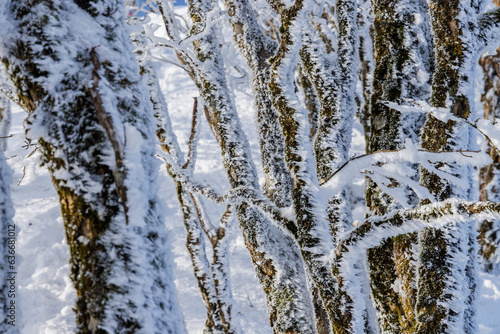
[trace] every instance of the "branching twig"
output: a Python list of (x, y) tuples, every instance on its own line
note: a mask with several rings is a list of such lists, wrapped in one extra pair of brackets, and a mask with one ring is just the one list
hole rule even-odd
[[(327, 183), (330, 179), (341, 171), (351, 162), (365, 157), (383, 153), (397, 153), (406, 150), (406, 148), (401, 148), (403, 149), (395, 150), (382, 150), (360, 155), (355, 156), (351, 158), (347, 161), (339, 168), (327, 179), (320, 183), (320, 185)], [(448, 151), (432, 152), (427, 150), (419, 149), (416, 151), (434, 154), (442, 154), (455, 153), (459, 153), (466, 157), (471, 158), (472, 158), (472, 156), (468, 156), (463, 153), (480, 153), (481, 151), (480, 150), (476, 151), (466, 150), (452, 151)]]
[(500, 203), (490, 202), (470, 202), (454, 199), (450, 199), (441, 202), (425, 205), (412, 209), (403, 209), (394, 211), (384, 216), (375, 216), (371, 217), (352, 231), (345, 237), (340, 240), (334, 252), (337, 259), (350, 248), (356, 247), (356, 251), (359, 251), (359, 247), (365, 250), (377, 245), (384, 239), (391, 236), (395, 236), (416, 231), (428, 226), (435, 226), (438, 219), (446, 223), (450, 220), (444, 218), (446, 217), (452, 218), (467, 216), (471, 218), (478, 214), (484, 215), (479, 218), (484, 219), (486, 215), (496, 219), (500, 218)]
[(188, 141), (188, 152), (186, 161), (182, 168), (192, 171), (196, 162), (197, 149), (197, 145), (199, 134), (200, 117), (201, 109), (204, 104), (200, 102), (201, 106), (199, 106), (198, 98), (194, 97), (193, 111), (192, 116), (192, 121), (190, 137)]
[(191, 198), (195, 209), (196, 214), (200, 223), (201, 227), (205, 234), (207, 236), (213, 247), (215, 247), (217, 240), (217, 233), (215, 227), (211, 223), (208, 217), (205, 213), (201, 202), (199, 198), (194, 193), (188, 192)]

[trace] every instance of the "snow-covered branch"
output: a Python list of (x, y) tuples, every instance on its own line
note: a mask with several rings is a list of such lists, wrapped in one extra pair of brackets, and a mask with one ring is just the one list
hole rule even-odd
[(418, 207), (413, 209), (403, 209), (394, 211), (383, 216), (373, 216), (358, 226), (347, 235), (340, 240), (333, 254), (333, 261), (339, 261), (347, 252), (355, 250), (359, 257), (360, 251), (379, 245), (381, 241), (387, 238), (418, 231), (427, 227), (436, 227), (443, 226), (451, 221), (454, 221), (459, 224), (472, 224), (478, 221), (486, 219), (500, 219), (500, 203), (490, 202), (471, 202), (454, 199), (450, 199), (445, 201), (424, 205)]
[(496, 8), (482, 14), (478, 18), (478, 38), (481, 44), (479, 49), (482, 51), (486, 48), (490, 47), (493, 51), (497, 48), (500, 42), (500, 8)]
[[(428, 199), (435, 201), (434, 197), (427, 189), (411, 178), (418, 171), (405, 165), (405, 163), (420, 164), (427, 169), (447, 180), (455, 184), (458, 188), (463, 186), (463, 181), (444, 170), (439, 169), (434, 163), (441, 162), (449, 164), (469, 165), (470, 166), (481, 167), (491, 162), (491, 160), (487, 154), (479, 151), (454, 151), (433, 152), (417, 148), (410, 140), (407, 140), (403, 149), (391, 151), (380, 151), (353, 157), (336, 170), (330, 179), (322, 185), (325, 187), (331, 188), (334, 193), (338, 192), (342, 187), (351, 183), (355, 177), (361, 173), (368, 174), (377, 185), (382, 188), (404, 206), (407, 206), (406, 197), (402, 192), (401, 185), (406, 185), (413, 189), (420, 199)], [(400, 184), (398, 187), (394, 187), (392, 179)]]

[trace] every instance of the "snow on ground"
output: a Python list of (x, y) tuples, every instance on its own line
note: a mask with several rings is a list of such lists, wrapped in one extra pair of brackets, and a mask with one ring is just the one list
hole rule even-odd
[(68, 262), (69, 256), (69, 249), (65, 241), (62, 219), (57, 196), (47, 171), (43, 168), (36, 168), (38, 152), (27, 158), (35, 147), (22, 148), (25, 144), (22, 123), (26, 115), (19, 108), (14, 108), (13, 112), (11, 133), (13, 137), (8, 139), (8, 148), (6, 152), (6, 157), (13, 172), (13, 182), (11, 188), (15, 211), (14, 221), (17, 232), (16, 262), (17, 266), (17, 285), (18, 293), (16, 315), (17, 326), (22, 333), (69, 333), (73, 331), (75, 318), (72, 309), (76, 295), (69, 278), (70, 266)]
[[(74, 332), (74, 316), (72, 309), (76, 294), (69, 279), (69, 250), (66, 242), (56, 194), (47, 171), (42, 167), (36, 167), (38, 152), (28, 158), (34, 147), (25, 148), (22, 124), (25, 114), (19, 108), (14, 108), (11, 133), (13, 137), (8, 139), (8, 148), (6, 156), (14, 174), (12, 188), (12, 194), (16, 212), (15, 219), (18, 234), (17, 249), (18, 295), (17, 324), (22, 334), (61, 334)], [(193, 334), (202, 333), (206, 312), (193, 273), (189, 256), (185, 247), (186, 237), (172, 181), (162, 167), (159, 181), (161, 185), (160, 196), (163, 200), (166, 214), (166, 226), (170, 230), (172, 251), (175, 257), (175, 284), (188, 331)], [(271, 333), (266, 312), (264, 295), (257, 280), (241, 235), (235, 223), (232, 230), (230, 243), (232, 290), (244, 333), (266, 334)], [(167, 99), (174, 129), (182, 149), (186, 149), (191, 123), (189, 119), (193, 105), (192, 97), (198, 96), (198, 92), (182, 69), (172, 66), (165, 67), (161, 85)], [(205, 121), (202, 126), (195, 176), (197, 180), (209, 183), (221, 191), (228, 188), (222, 167), (219, 148)], [(480, 333), (500, 333), (500, 277), (481, 273), (479, 311)], [(250, 138), (255, 138), (255, 126), (248, 92), (236, 92), (237, 104), (244, 128)], [(215, 224), (224, 208), (211, 203), (205, 204)], [(356, 150), (363, 151), (362, 136), (357, 125), (354, 135)], [(251, 150), (258, 165), (259, 163), (257, 142), (251, 142)], [(355, 184), (359, 193), (364, 185), (362, 181)], [(364, 212), (360, 209), (355, 218), (362, 219)]]
[(500, 275), (495, 276), (485, 273), (480, 273), (480, 283), (478, 315), (479, 333), (484, 334), (496, 334), (500, 333)]

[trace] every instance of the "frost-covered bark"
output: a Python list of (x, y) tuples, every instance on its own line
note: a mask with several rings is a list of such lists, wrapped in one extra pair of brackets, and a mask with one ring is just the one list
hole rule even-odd
[[(340, 166), (347, 160), (353, 123), (357, 108), (355, 101), (356, 73), (357, 69), (356, 63), (358, 42), (356, 19), (356, 3), (352, 1), (340, 1), (336, 4), (334, 16), (338, 33), (334, 36), (331, 32), (327, 34), (329, 27), (320, 16), (325, 16), (330, 19), (326, 9), (332, 9), (325, 3), (326, 8), (314, 6), (308, 20), (304, 22), (302, 32), (301, 65), (315, 90), (319, 103), (318, 129), (313, 140), (313, 147), (316, 165), (316, 172), (320, 184), (325, 183)], [(346, 187), (332, 197), (327, 208), (329, 222), (340, 232), (352, 228), (352, 223), (350, 201), (350, 189)]]
[(270, 66), (268, 59), (273, 55), (277, 48), (276, 42), (267, 37), (259, 25), (252, 7), (249, 1), (239, 0), (225, 0), (233, 31), (233, 37), (251, 72), (251, 80), (253, 91), (253, 99), (257, 113), (257, 122), (263, 169), (266, 178), (264, 188), (267, 196), (279, 207), (291, 206), (290, 185), (291, 181), (289, 172), (286, 167), (284, 158), (283, 137), (276, 112), (273, 106), (268, 90), (268, 85), (270, 78)]
[(77, 292), (76, 311), (77, 333), (181, 333), (185, 331), (175, 294), (166, 242), (165, 228), (156, 193), (156, 171), (152, 109), (139, 76), (125, 22), (124, 3), (118, 0), (78, 1), (39, 0), (35, 1), (2, 1), (12, 21), (7, 34), (2, 33), (2, 56), (22, 106), (29, 114), (27, 125), (28, 137), (38, 140), (42, 154), (42, 163), (49, 169), (60, 200), (67, 240), (70, 250), (71, 278)]
[[(275, 333), (314, 333), (314, 319), (310, 294), (307, 289), (305, 272), (295, 242), (280, 229), (273, 225), (263, 213), (248, 202), (244, 202), (234, 207), (241, 231), (242, 231), (259, 279), (266, 293), (271, 325)], [(205, 30), (205, 16), (212, 8), (210, 1), (198, 1), (194, 0), (189, 2), (189, 11), (193, 24), (190, 32), (192, 36), (200, 35), (193, 41), (194, 49), (192, 56), (186, 53), (186, 62), (194, 72), (193, 78), (207, 107), (214, 133), (221, 146), (222, 157), (231, 189), (236, 192), (248, 193), (260, 199), (260, 191), (257, 179), (257, 172), (250, 155), (249, 145), (241, 126), (232, 97), (227, 84), (223, 61), (214, 27), (209, 25)]]
[[(457, 331), (476, 332), (475, 316), (476, 280), (474, 253), (475, 245), (474, 231), (468, 226), (458, 226), (451, 222), (441, 229), (426, 229), (419, 236), (421, 249), (420, 254), (418, 272), (419, 277), (416, 309), (417, 323), (416, 330), (436, 333)], [(478, 44), (475, 36), (477, 24), (476, 19), (479, 8), (469, 2), (453, 0), (442, 2), (429, 2), (432, 29), (435, 47), (435, 69), (432, 81), (432, 89), (430, 102), (432, 106), (448, 108), (450, 113), (465, 120), (470, 114), (470, 106), (473, 100), (473, 70), (477, 55)], [(470, 141), (468, 129), (464, 123), (442, 122), (429, 115), (423, 129), (421, 141), (422, 147), (432, 151), (466, 149)], [(435, 174), (422, 169), (422, 182), (439, 201), (454, 197), (469, 199), (471, 195), (472, 176), (469, 168), (449, 164), (442, 167), (448, 172), (461, 178), (469, 187), (462, 189), (452, 185)]]
[(324, 183), (340, 165), (347, 160), (350, 143), (353, 120), (357, 109), (354, 98), (357, 68), (357, 53), (358, 41), (356, 20), (357, 16), (355, 1), (339, 1), (336, 5), (335, 11), (338, 28), (338, 37), (336, 55), (330, 54), (328, 45), (324, 43), (316, 29), (309, 20), (304, 22), (302, 42), (303, 46), (300, 53), (302, 66), (304, 70), (315, 89), (320, 103), (320, 113), (318, 123), (318, 128), (314, 141), (314, 150), (317, 173), (320, 183)]
[(4, 151), (7, 149), (7, 137), (9, 136), (9, 132), (11, 123), (11, 103), (5, 94), (1, 94), (0, 97), (0, 149)]
[[(480, 64), (483, 68), (485, 85), (483, 94), (481, 98), (484, 109), (484, 118), (493, 121), (500, 116), (500, 55), (497, 50), (496, 54), (481, 57)], [(484, 221), (479, 227), (481, 248), (480, 253), (482, 257), (482, 265), (485, 270), (490, 272), (494, 272), (498, 270), (500, 261), (500, 221), (495, 220), (493, 221)], [(493, 162), (480, 170), (480, 199), (483, 201), (489, 201), (500, 202), (500, 155), (491, 145), (488, 149), (490, 156)]]
[[(280, 116), (280, 122), (284, 132), (286, 161), (292, 177), (292, 200), (297, 220), (298, 233), (297, 240), (305, 263), (322, 299), (332, 327), (335, 332), (344, 332), (350, 326), (351, 316), (349, 309), (339, 308), (338, 302), (346, 295), (340, 296), (337, 292), (343, 283), (335, 280), (325, 260), (328, 244), (323, 235), (327, 230), (326, 219), (318, 204), (315, 195), (318, 191), (318, 181), (314, 172), (314, 165), (311, 154), (311, 146), (306, 128), (307, 120), (307, 111), (301, 107), (293, 85), (293, 73), (297, 65), (301, 43), (302, 29), (306, 22), (306, 15), (310, 9), (310, 1), (305, 1), (297, 1), (290, 7), (279, 1), (269, 1), (270, 5), (281, 15), (281, 43), (276, 55), (271, 59), (272, 69), (272, 76), (269, 86), (273, 99), (274, 105)], [(346, 154), (342, 151), (336, 154)]]
[(315, 136), (317, 132), (318, 125), (319, 111), (319, 100), (315, 89), (308, 77), (304, 74), (304, 70), (299, 66), (298, 73), (298, 79), (297, 84), (301, 89), (304, 96), (304, 103), (306, 108), (309, 112), (308, 117), (310, 129), (309, 134), (311, 142), (314, 141)]
[[(423, 115), (412, 113), (404, 114), (385, 105), (389, 101), (404, 105), (409, 100), (417, 100), (428, 94), (429, 84), (430, 58), (428, 48), (432, 45), (428, 33), (427, 4), (423, 1), (412, 2), (404, 1), (390, 1), (379, 0), (373, 1), (374, 21), (374, 54), (375, 68), (373, 74), (373, 84), (370, 105), (370, 137), (368, 145), (368, 152), (401, 149), (405, 140), (418, 141), (418, 135), (423, 122)], [(373, 299), (378, 312), (378, 318), (382, 333), (397, 333), (413, 331), (414, 326), (414, 303), (416, 296), (415, 286), (416, 282), (416, 264), (411, 252), (404, 254), (404, 250), (410, 250), (416, 240), (414, 235), (400, 236), (394, 240), (389, 239), (380, 246), (369, 250), (368, 255)], [(382, 215), (400, 207), (397, 201), (385, 193), (368, 178), (367, 180), (366, 201), (371, 214)], [(407, 189), (406, 199), (407, 203), (415, 202), (415, 196)], [(400, 187), (394, 179), (392, 187)], [(399, 284), (399, 290), (393, 287)]]
[[(191, 177), (196, 161), (197, 143), (202, 109), (196, 97), (194, 101), (191, 137), (188, 144), (189, 150), (187, 159), (185, 159), (172, 128), (165, 99), (160, 87), (154, 68), (147, 54), (139, 51), (138, 61), (141, 66), (141, 71), (147, 82), (157, 124), (156, 134), (161, 144), (162, 150), (169, 154), (171, 162), (166, 164), (168, 172), (173, 178), (187, 236), (186, 246), (190, 255), (195, 276), (204, 302), (207, 309), (207, 319), (205, 323), (204, 333), (237, 333), (238, 327), (234, 321), (232, 313), (232, 300), (229, 286), (225, 289), (223, 299), (218, 295), (214, 279), (215, 271), (218, 271), (218, 281), (228, 281), (228, 270), (224, 271), (227, 259), (222, 256), (217, 260), (220, 269), (213, 270), (207, 256), (205, 243), (204, 234), (213, 242), (217, 243), (219, 240), (216, 229), (208, 222), (204, 222), (207, 228), (202, 228), (202, 222), (207, 219), (201, 212), (201, 203), (197, 206), (194, 199), (196, 195), (189, 193), (176, 174), (175, 169), (184, 169)], [(132, 35), (133, 42), (139, 50), (147, 45), (147, 39), (145, 31)], [(148, 16), (141, 19), (137, 17), (132, 18), (130, 23), (148, 24)], [(163, 8), (168, 8), (166, 3), (162, 3)], [(175, 163), (175, 168), (171, 165)]]
[[(205, 324), (204, 332), (209, 333), (234, 333), (234, 324), (231, 323), (231, 314), (229, 314), (223, 319), (223, 314), (221, 308), (223, 306), (215, 288), (215, 284), (212, 277), (212, 273), (205, 249), (205, 243), (202, 229), (200, 223), (195, 215), (194, 206), (191, 202), (188, 193), (184, 190), (181, 182), (176, 182), (177, 194), (183, 216), (187, 237), (186, 245), (190, 254), (195, 276), (197, 279), (200, 290), (207, 309), (207, 320)], [(227, 308), (231, 308), (230, 300), (226, 300), (229, 304)]]
[[(224, 0), (230, 24), (223, 20), (225, 14), (211, 1), (191, 0), (189, 9), (192, 25), (190, 33), (176, 31), (174, 15), (158, 2), (166, 24), (168, 39), (151, 36), (153, 46), (174, 48), (182, 67), (189, 72), (203, 99), (209, 124), (220, 146), (230, 188), (226, 194), (219, 194), (208, 186), (198, 185), (184, 163), (176, 162), (175, 153), (165, 158), (178, 185), (191, 195), (180, 200), (194, 206), (196, 218), (190, 210), (187, 221), (198, 218), (200, 229), (207, 230), (198, 198), (204, 196), (234, 208), (259, 278), (267, 295), (272, 327), (275, 332), (334, 332), (338, 333), (387, 332), (474, 332), (474, 243), (469, 205), (446, 200), (450, 194), (463, 199), (472, 198), (469, 191), (461, 191), (464, 183), (470, 186), (472, 167), (486, 162), (480, 154), (469, 150), (468, 130), (459, 122), (442, 132), (429, 121), (422, 141), (425, 151), (415, 146), (422, 123), (422, 110), (437, 117), (449, 105), (436, 103), (441, 97), (454, 103), (458, 95), (472, 102), (472, 64), (481, 46), (480, 21), (484, 20), (479, 3), (456, 2), (430, 3), (433, 21), (429, 23), (427, 2), (373, 0), (375, 50), (373, 84), (370, 105), (370, 152), (384, 151), (350, 158), (348, 154), (353, 119), (357, 109), (355, 102), (358, 54), (357, 20), (370, 23), (366, 1), (312, 1), (268, 0), (266, 5), (261, 1)], [(249, 73), (258, 126), (264, 170), (264, 194), (259, 187), (257, 176), (238, 117), (230, 81), (232, 67), (240, 60), (241, 73)], [(348, 187), (357, 172), (368, 174), (374, 183), (369, 189), (368, 202), (373, 216), (357, 228), (353, 228)], [(223, 36), (229, 29), (242, 58), (237, 60), (221, 55)], [(427, 189), (418, 182), (417, 162), (425, 168), (423, 185), (431, 187), (428, 176), (433, 175), (449, 188)], [(363, 59), (370, 59), (369, 36), (370, 26), (363, 26)], [(431, 28), (436, 46), (436, 73), (432, 95), (429, 86), (433, 64)], [(191, 248), (195, 270), (201, 269), (197, 234)], [(368, 250), (389, 238), (391, 244), (378, 253)], [(445, 261), (447, 266), (424, 267), (422, 262), (433, 263), (433, 257)], [(367, 65), (362, 76), (365, 87), (370, 83), (371, 67)], [(309, 116), (316, 106), (318, 113), (318, 129)], [(371, 264), (371, 277), (364, 272), (368, 251)], [(448, 143), (437, 149), (429, 142), (435, 139)], [(378, 310), (374, 310), (369, 301), (370, 282), (375, 303)], [(418, 203), (417, 197), (438, 203), (427, 206)], [(434, 247), (438, 238), (452, 249)], [(302, 87), (304, 99), (298, 98), (297, 84)], [(214, 279), (216, 299), (221, 289)], [(440, 22), (441, 14), (452, 18)], [(212, 240), (213, 232), (206, 233), (218, 253)], [(443, 25), (448, 34), (438, 31)], [(454, 107), (462, 112), (464, 104)], [(419, 253), (417, 243), (424, 245)], [(462, 53), (454, 58), (454, 50)], [(222, 307), (218, 313), (224, 318)]]
[(373, 71), (374, 64), (373, 53), (373, 19), (374, 21), (373, 12), (371, 5), (371, 1), (363, 0), (358, 0), (358, 14), (357, 18), (359, 41), (359, 49), (358, 82), (357, 100), (359, 108), (357, 114), (359, 120), (363, 127), (366, 143), (368, 146), (370, 135), (370, 103), (372, 91)]
[[(400, 149), (407, 138), (417, 143), (420, 127), (424, 124), (422, 115), (411, 113), (404, 114), (385, 105), (388, 101), (403, 104), (419, 99), (428, 94), (429, 90), (430, 55), (427, 49), (432, 46), (426, 26), (428, 22), (426, 15), (428, 6), (422, 1), (416, 3), (403, 1), (396, 2), (380, 0), (374, 2), (373, 8), (375, 17), (374, 24), (374, 55), (375, 65), (371, 100), (369, 152)], [(367, 191), (367, 205), (374, 214), (383, 214), (397, 207), (393, 199), (381, 194), (379, 189), (371, 184)]]

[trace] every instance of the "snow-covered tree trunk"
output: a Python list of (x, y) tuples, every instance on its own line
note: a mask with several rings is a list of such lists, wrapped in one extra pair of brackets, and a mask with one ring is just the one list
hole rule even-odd
[(124, 2), (116, 0), (74, 1), (44, 0), (11, 2), (6, 0), (1, 3), (7, 10), (8, 34), (2, 31), (3, 59), (22, 106), (29, 114), (27, 122), (27, 136), (38, 141), (42, 152), (42, 162), (49, 170), (60, 200), (67, 241), (70, 248), (71, 277), (77, 292), (76, 307), (77, 333), (183, 333), (185, 329), (176, 299), (166, 242), (165, 228), (158, 202), (156, 183), (157, 164), (155, 160), (153, 111), (147, 93), (139, 76), (125, 22)]
[[(417, 143), (420, 128), (423, 124), (423, 116), (418, 114), (404, 114), (385, 105), (388, 101), (404, 104), (409, 100), (416, 100), (428, 94), (429, 87), (428, 78), (430, 58), (427, 49), (432, 45), (425, 27), (428, 23), (426, 3), (422, 1), (413, 2), (373, 0), (374, 22), (374, 57), (375, 65), (370, 106), (370, 137), (368, 143), (368, 152), (402, 149), (406, 138)], [(381, 246), (368, 250), (368, 259), (370, 270), (372, 297), (378, 312), (378, 319), (382, 333), (399, 333), (412, 331), (415, 323), (414, 304), (416, 296), (416, 260), (411, 250), (416, 241), (416, 235), (408, 235), (386, 240)], [(377, 187), (374, 182), (367, 178), (366, 201), (371, 214), (383, 215), (401, 207), (397, 201)], [(415, 204), (415, 198), (407, 189), (406, 200), (410, 206)], [(399, 289), (393, 288), (399, 284)], [(391, 186), (398, 186), (396, 182)], [(417, 169), (416, 165), (410, 167)]]
[(7, 149), (7, 137), (9, 136), (9, 132), (11, 124), (11, 103), (5, 94), (1, 94), (0, 97), (0, 149), (4, 151)]
[[(475, 242), (474, 231), (468, 226), (459, 226), (451, 222), (440, 229), (429, 228), (419, 234), (420, 251), (418, 267), (417, 300), (416, 305), (417, 331), (430, 333), (453, 332), (476, 332), (474, 304), (476, 294), (475, 251)], [(466, 120), (470, 113), (473, 93), (473, 64), (476, 60), (477, 41), (474, 37), (477, 9), (470, 1), (429, 1), (432, 31), (435, 47), (435, 70), (433, 76), (430, 104), (434, 107), (448, 108), (450, 114)], [(457, 150), (469, 148), (470, 140), (469, 135), (470, 129), (463, 123), (443, 122), (429, 115), (422, 132), (421, 147), (434, 152), (445, 150)], [(421, 181), (430, 191), (436, 199), (441, 201), (452, 197), (470, 199), (473, 186), (470, 168), (453, 165), (442, 166), (450, 173), (457, 176), (467, 185), (462, 189), (449, 183), (435, 174), (423, 169)]]
[[(283, 132), (278, 121), (278, 116), (272, 103), (272, 98), (269, 92), (269, 85), (271, 77), (271, 66), (268, 60), (277, 50), (277, 46), (275, 42), (267, 38), (258, 24), (256, 15), (249, 2), (238, 0), (236, 1), (226, 1), (233, 30), (234, 39), (244, 57), (251, 71), (254, 94), (254, 99), (258, 113), (257, 118), (260, 137), (262, 157), (266, 179), (275, 180), (276, 195), (274, 200), (277, 206), (291, 205), (291, 196), (290, 192), (292, 184), (290, 174), (286, 168), (283, 144)], [(300, 82), (305, 94), (306, 103), (309, 113), (310, 130), (309, 134), (311, 139), (315, 136), (319, 111), (316, 93), (312, 84), (306, 76), (300, 72)], [(322, 299), (316, 286), (310, 282), (310, 286), (313, 296), (313, 302), (315, 311), (316, 327), (319, 333), (330, 333), (330, 327), (327, 314), (324, 308)], [(279, 196), (283, 197), (277, 202)]]
[(357, 20), (359, 35), (359, 53), (358, 78), (360, 85), (361, 91), (357, 91), (357, 102), (359, 107), (358, 110), (357, 115), (363, 128), (367, 147), (368, 149), (370, 134), (370, 102), (372, 93), (373, 69), (374, 65), (373, 50), (373, 39), (372, 37), (374, 33), (373, 26), (374, 15), (371, 5), (371, 1), (365, 0), (358, 0), (358, 13)]
[[(269, 1), (269, 5), (281, 16), (281, 37), (279, 49), (271, 60), (272, 74), (269, 86), (274, 105), (279, 114), (279, 120), (284, 133), (286, 162), (292, 177), (292, 201), (297, 219), (298, 233), (296, 237), (305, 263), (322, 300), (333, 331), (343, 333), (350, 327), (353, 319), (349, 297), (344, 291), (345, 285), (338, 273), (337, 268), (329, 268), (329, 264), (325, 262), (328, 247), (331, 246), (331, 240), (325, 240), (325, 232), (335, 229), (329, 226), (316, 196), (319, 189), (318, 172), (324, 182), (332, 175), (333, 171), (347, 156), (347, 152), (351, 138), (342, 134), (349, 131), (353, 121), (354, 88), (352, 84), (356, 72), (353, 60), (356, 54), (356, 29), (353, 25), (356, 15), (352, 1), (343, 1), (339, 3), (337, 15), (343, 31), (340, 52), (340, 69), (346, 68), (338, 77), (331, 72), (331, 68), (325, 68), (323, 49), (312, 47), (310, 30), (307, 16), (311, 10), (311, 1), (298, 1), (289, 6), (282, 1)], [(293, 75), (300, 56), (306, 72), (313, 71), (315, 75), (307, 74), (315, 87), (320, 103), (320, 119), (315, 141), (315, 159), (311, 156), (312, 148), (307, 130), (307, 110), (301, 106), (295, 91)], [(309, 58), (308, 49), (315, 54)], [(332, 87), (337, 79), (339, 87)], [(333, 100), (334, 95), (339, 97), (338, 101)], [(340, 205), (346, 204), (342, 199)], [(323, 85), (323, 90), (317, 88)], [(326, 151), (321, 151), (322, 146)]]
[[(485, 83), (484, 92), (481, 98), (484, 109), (484, 118), (493, 121), (500, 116), (500, 54), (498, 49), (495, 55), (482, 56), (480, 63), (484, 72), (484, 79)], [(483, 269), (489, 272), (496, 272), (500, 267), (500, 221), (495, 220), (493, 221), (485, 221), (479, 226), (481, 250), (480, 251)], [(490, 146), (488, 150), (493, 162), (480, 170), (480, 199), (483, 201), (489, 201), (500, 202), (500, 156), (497, 150)]]
[(264, 187), (267, 196), (279, 207), (291, 206), (291, 181), (290, 174), (285, 165), (284, 152), (284, 141), (277, 115), (268, 92), (268, 85), (271, 73), (271, 68), (268, 59), (273, 55), (277, 48), (276, 42), (267, 37), (258, 24), (253, 9), (248, 1), (238, 0), (226, 0), (225, 4), (227, 7), (233, 31), (233, 37), (251, 72), (251, 80), (253, 92), (253, 99), (257, 113), (256, 117), (260, 144), (263, 169), (266, 180)]

